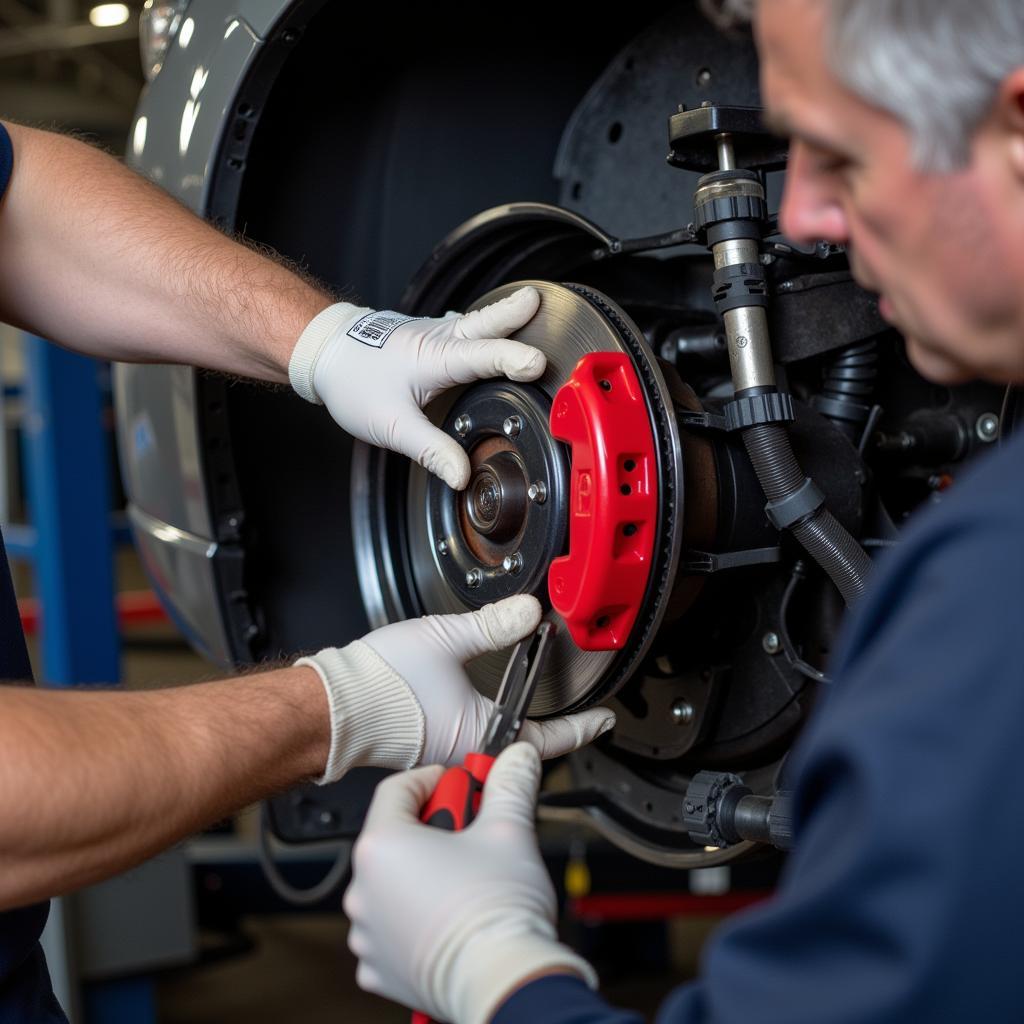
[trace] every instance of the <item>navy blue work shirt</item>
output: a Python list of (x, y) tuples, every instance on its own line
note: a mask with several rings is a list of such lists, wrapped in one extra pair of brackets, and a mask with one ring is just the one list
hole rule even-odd
[[(934, 1024), (1024, 1021), (1020, 958), (1024, 900), (1024, 432), (965, 472), (939, 504), (915, 517), (898, 548), (885, 554), (867, 594), (852, 613), (831, 667), (836, 681), (793, 752), (796, 844), (775, 897), (725, 923), (706, 946), (700, 980), (673, 991), (657, 1015), (658, 1024)], [(640, 1016), (612, 1008), (576, 978), (548, 976), (521, 988), (498, 1011), (493, 1024), (640, 1024)]]
[[(0, 1021), (4, 1024), (66, 1024), (66, 1018), (53, 993), (45, 958), (39, 942), (49, 911), (49, 903), (43, 903), (0, 914)], [(3, 541), (0, 536), (0, 681), (32, 681), (32, 673)], [(0, 123), (0, 201), (5, 194), (13, 166), (12, 144), (7, 130)]]

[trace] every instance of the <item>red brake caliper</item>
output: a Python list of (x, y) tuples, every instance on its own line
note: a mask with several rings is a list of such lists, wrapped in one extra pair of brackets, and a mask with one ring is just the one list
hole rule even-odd
[(553, 607), (563, 617), (576, 644), (584, 650), (611, 650), (623, 647), (636, 619), (647, 587), (657, 523), (658, 477), (655, 443), (641, 386), (628, 354), (600, 352), (584, 356), (552, 402), (550, 421), (551, 435), (571, 445), (568, 555), (553, 560), (548, 573), (548, 588)]

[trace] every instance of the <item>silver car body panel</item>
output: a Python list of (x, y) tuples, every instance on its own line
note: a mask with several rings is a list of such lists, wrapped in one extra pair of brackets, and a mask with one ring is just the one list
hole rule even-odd
[[(120, 457), (134, 535), (156, 591), (192, 644), (218, 662), (229, 663), (233, 660), (219, 608), (213, 560), (217, 549), (202, 467), (194, 371), (190, 367), (122, 364), (115, 371)], [(267, 33), (290, 6), (288, 0), (199, 0), (191, 4), (159, 74), (142, 93), (127, 145), (126, 162), (202, 215), (208, 210), (213, 166), (241, 84)]]
[[(172, 193), (200, 214), (207, 208), (211, 178), (210, 171), (242, 79), (270, 27), (290, 5), (286, 0), (257, 0), (241, 5), (235, 0), (202, 0), (192, 3), (165, 60), (163, 69), (143, 92), (130, 133), (126, 155), (127, 163)], [(168, 131), (170, 125), (177, 125), (177, 131)], [(150, 132), (150, 123), (160, 127)]]
[(129, 506), (128, 515), (139, 552), (147, 572), (168, 607), (175, 622), (192, 645), (211, 660), (226, 664), (232, 660), (227, 638), (224, 632), (212, 565), (217, 552), (217, 544), (207, 538), (185, 532), (143, 512), (135, 506)]
[(133, 507), (158, 520), (194, 535), (213, 539), (214, 535), (201, 468), (197, 434), (194, 371), (187, 367), (171, 366), (122, 366), (116, 374), (115, 393), (123, 481)]

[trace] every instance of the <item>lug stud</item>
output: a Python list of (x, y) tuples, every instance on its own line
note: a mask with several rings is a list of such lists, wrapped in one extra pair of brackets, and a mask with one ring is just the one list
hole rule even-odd
[(674, 702), (671, 707), (671, 714), (674, 723), (678, 725), (687, 725), (693, 722), (695, 715), (694, 707), (686, 700), (681, 699)]
[(986, 443), (991, 443), (998, 438), (1000, 426), (1000, 419), (995, 413), (985, 413), (980, 416), (976, 423), (976, 435), (981, 442)]
[(544, 504), (547, 497), (547, 489), (544, 481), (536, 481), (530, 484), (527, 493), (529, 500), (537, 504)]
[(522, 421), (519, 416), (515, 415), (506, 418), (503, 423), (503, 431), (506, 436), (510, 438), (515, 438), (520, 434), (522, 427)]
[(523, 560), (520, 552), (516, 551), (504, 558), (502, 564), (504, 571), (510, 574), (517, 574), (522, 568), (523, 564)]
[(461, 414), (454, 420), (454, 426), (456, 433), (460, 436), (465, 436), (472, 428), (472, 419), (466, 414)]
[(466, 573), (465, 580), (467, 586), (471, 588), (475, 588), (479, 587), (483, 579), (483, 574), (479, 568), (473, 568)]

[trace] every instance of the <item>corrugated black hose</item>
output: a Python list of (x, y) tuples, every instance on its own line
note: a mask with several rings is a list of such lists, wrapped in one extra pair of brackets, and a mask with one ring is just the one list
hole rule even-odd
[[(816, 562), (824, 568), (839, 590), (846, 604), (850, 605), (863, 594), (872, 566), (870, 558), (858, 543), (822, 504), (818, 509), (791, 527), (791, 532)], [(805, 484), (806, 476), (799, 466), (786, 430), (778, 425), (758, 425), (743, 431), (743, 438), (754, 469), (769, 502), (778, 502), (799, 491)]]
[(870, 339), (843, 348), (829, 364), (825, 374), (820, 393), (811, 400), (811, 406), (834, 421), (855, 444), (859, 443), (872, 412), (872, 402), (878, 375), (878, 342)]
[(843, 348), (828, 367), (822, 389), (823, 396), (839, 400), (845, 400), (859, 404), (865, 408), (870, 407), (878, 374), (878, 343), (872, 339)]

